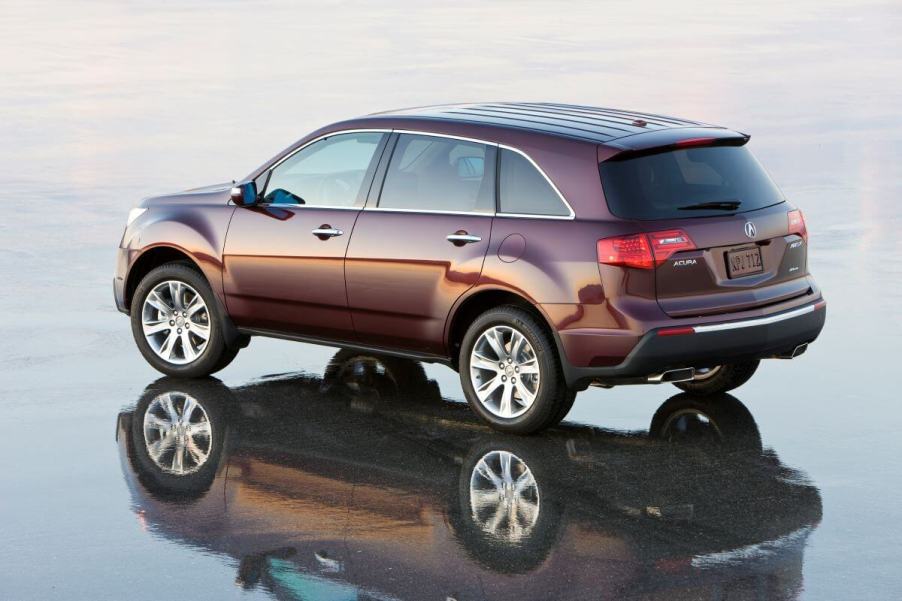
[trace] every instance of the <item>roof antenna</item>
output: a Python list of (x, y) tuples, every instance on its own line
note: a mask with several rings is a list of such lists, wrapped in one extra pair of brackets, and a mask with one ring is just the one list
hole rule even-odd
[(632, 125), (639, 127), (644, 127), (648, 125), (648, 124), (645, 120), (639, 119), (635, 119), (632, 123)]

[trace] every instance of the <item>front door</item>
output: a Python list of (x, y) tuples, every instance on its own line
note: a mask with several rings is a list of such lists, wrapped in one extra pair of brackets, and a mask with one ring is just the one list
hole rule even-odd
[(230, 225), (224, 252), (223, 285), (229, 312), (237, 326), (306, 336), (352, 340), (353, 332), (345, 288), (344, 258), (355, 223), (365, 198), (386, 134), (378, 132), (355, 132), (326, 137), (304, 147), (258, 178), (262, 203), (253, 207), (236, 209)]
[(346, 258), (346, 274), (349, 303), (356, 333), (362, 343), (403, 348), (433, 354), (444, 354), (443, 334), (447, 317), (454, 302), (478, 281), (490, 239), (495, 203), (495, 146), (454, 138), (400, 133), (387, 166), (381, 190), (359, 216)]

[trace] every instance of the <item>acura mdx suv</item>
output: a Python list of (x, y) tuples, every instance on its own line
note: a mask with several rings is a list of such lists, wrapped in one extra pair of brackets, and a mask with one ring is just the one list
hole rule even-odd
[(802, 213), (790, 204), (747, 148), (748, 135), (713, 125), (630, 111), (547, 103), (495, 103), (435, 106), (376, 114), (325, 126), (280, 153), (238, 182), (147, 199), (130, 213), (119, 251), (114, 287), (117, 308), (130, 315), (135, 342), (149, 364), (171, 376), (198, 378), (224, 368), (256, 334), (447, 363), (459, 372), (464, 393), (475, 413), (498, 430), (528, 433), (556, 424), (567, 415), (577, 392), (587, 387), (669, 382), (694, 393), (715, 394), (740, 386), (752, 376), (762, 358), (795, 358), (819, 335), (825, 320), (825, 302), (807, 267), (807, 233)]

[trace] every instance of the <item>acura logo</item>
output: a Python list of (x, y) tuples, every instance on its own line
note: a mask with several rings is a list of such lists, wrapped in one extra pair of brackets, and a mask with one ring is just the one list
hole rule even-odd
[(757, 236), (757, 228), (751, 221), (747, 221), (744, 226), (744, 231), (747, 237), (753, 239)]

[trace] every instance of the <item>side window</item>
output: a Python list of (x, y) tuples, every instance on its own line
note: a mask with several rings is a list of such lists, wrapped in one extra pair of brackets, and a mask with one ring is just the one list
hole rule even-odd
[(378, 205), (382, 208), (494, 213), (494, 180), (495, 148), (483, 144), (447, 138), (408, 134), (400, 134), (386, 173)]
[(559, 195), (547, 180), (527, 158), (516, 152), (501, 148), (499, 189), (500, 199), (500, 212), (533, 215), (570, 216), (570, 211)]
[(274, 204), (291, 204), (311, 206), (351, 207), (356, 205), (368, 169), (384, 134), (376, 132), (338, 134), (318, 141), (304, 148), (274, 168), (269, 176), (263, 197), (264, 202)]

